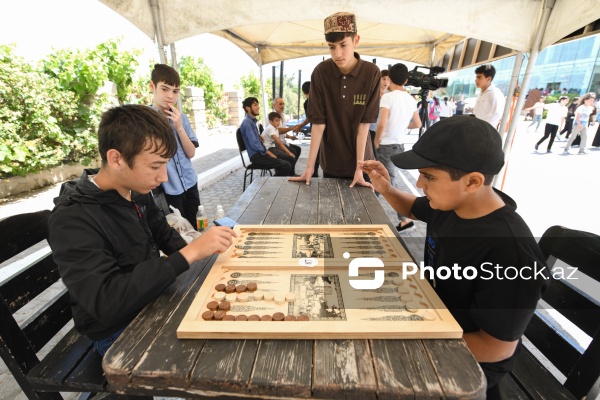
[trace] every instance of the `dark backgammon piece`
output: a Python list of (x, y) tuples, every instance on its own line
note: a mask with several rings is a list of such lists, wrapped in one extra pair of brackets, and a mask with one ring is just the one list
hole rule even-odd
[(216, 301), (211, 301), (207, 304), (207, 308), (212, 311), (216, 311), (219, 306), (219, 303)]
[(229, 302), (225, 301), (218, 304), (218, 306), (219, 310), (224, 311), (229, 311), (231, 308), (231, 306)]
[(249, 282), (246, 286), (248, 291), (253, 292), (257, 290), (257, 283), (253, 282)]
[(284, 321), (297, 321), (297, 318), (293, 315), (287, 315), (286, 317), (285, 315)]
[(284, 314), (280, 312), (275, 312), (272, 317), (273, 321), (283, 321), (285, 317), (285, 315)]
[(273, 319), (271, 315), (262, 315), (264, 316), (260, 317), (260, 321), (272, 321)]
[(236, 286), (232, 284), (228, 284), (225, 288), (225, 292), (228, 293), (232, 293), (236, 291)]
[(202, 318), (207, 321), (212, 320), (213, 320), (214, 314), (214, 312), (212, 311), (206, 311), (202, 314)]
[(241, 314), (235, 317), (235, 321), (248, 321), (249, 318), (245, 315)]
[(306, 315), (301, 315), (297, 317), (297, 321), (309, 321), (309, 317)]
[(215, 290), (220, 291), (218, 292), (222, 292), (225, 291), (226, 285), (224, 284), (218, 284), (215, 286)]
[(214, 319), (217, 320), (221, 320), (225, 317), (226, 313), (225, 311), (219, 310), (214, 313)]
[(232, 315), (225, 315), (222, 320), (225, 321), (234, 321), (237, 319)]
[(246, 292), (247, 288), (246, 285), (240, 284), (241, 285), (237, 285), (235, 290), (237, 293), (241, 293)]
[(260, 316), (259, 316), (255, 314), (248, 316), (248, 321), (259, 321), (261, 320)]

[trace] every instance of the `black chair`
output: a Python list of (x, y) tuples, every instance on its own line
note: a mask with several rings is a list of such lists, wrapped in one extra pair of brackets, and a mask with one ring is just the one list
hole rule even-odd
[[(557, 380), (532, 352), (525, 348), (518, 356), (512, 373), (500, 382), (500, 390), (504, 398), (559, 399), (567, 399), (596, 398), (600, 390), (600, 297), (597, 289), (600, 284), (600, 236), (591, 233), (569, 229), (559, 226), (553, 226), (546, 231), (538, 243), (547, 260), (548, 268), (554, 268), (552, 282), (544, 294), (536, 312), (526, 330), (525, 336), (537, 349), (566, 379), (564, 384)], [(572, 332), (563, 328), (562, 316), (568, 320), (591, 339), (587, 346), (578, 342)]]
[[(53, 260), (50, 248), (45, 243), (48, 233), (49, 209), (38, 212), (14, 215), (0, 220), (0, 264), (9, 260), (23, 264), (20, 269), (0, 282), (0, 356), (28, 399), (64, 399), (59, 392), (86, 392), (85, 396), (111, 391), (102, 369), (102, 357), (96, 352), (91, 341), (72, 328), (59, 340), (58, 334), (72, 319), (69, 295), (64, 285), (57, 284), (60, 278), (57, 266)], [(19, 319), (19, 312), (27, 306), (29, 316), (24, 322)], [(50, 351), (40, 360), (39, 352), (44, 347)]]
[(242, 163), (245, 169), (244, 182), (243, 191), (245, 191), (247, 178), (250, 177), (250, 184), (252, 183), (253, 175), (253, 170), (261, 170), (261, 177), (267, 175), (267, 171), (271, 177), (272, 175), (271, 169), (254, 165), (249, 160), (247, 165), (242, 152), (247, 150), (239, 127), (236, 132), (236, 137), (239, 150), (240, 156), (242, 160)]

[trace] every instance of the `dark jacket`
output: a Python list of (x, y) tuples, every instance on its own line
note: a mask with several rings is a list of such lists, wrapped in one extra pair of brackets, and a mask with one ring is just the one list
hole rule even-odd
[[(99, 170), (85, 170), (79, 180), (64, 183), (59, 196), (54, 200), (55, 206), (49, 221), (49, 242), (62, 279), (69, 292), (73, 317), (76, 329), (93, 340), (98, 340), (106, 337), (128, 325), (144, 306), (156, 298), (175, 280), (176, 276), (190, 268), (183, 256), (177, 251), (187, 244), (177, 232), (168, 225), (163, 212), (157, 207), (150, 194), (133, 196), (133, 201), (126, 200), (115, 190), (101, 191), (87, 176), (96, 174)], [(159, 257), (159, 248), (169, 257)]]

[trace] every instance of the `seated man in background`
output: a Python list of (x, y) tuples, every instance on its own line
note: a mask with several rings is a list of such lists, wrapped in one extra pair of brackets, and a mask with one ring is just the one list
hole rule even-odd
[(246, 114), (239, 128), (241, 134), (250, 160), (254, 165), (271, 169), (274, 168), (276, 172), (274, 176), (289, 176), (292, 166), (290, 162), (278, 159), (275, 154), (266, 149), (262, 142), (257, 126), (256, 116), (260, 115), (260, 106), (257, 99), (253, 97), (248, 97), (241, 103), (246, 113)]

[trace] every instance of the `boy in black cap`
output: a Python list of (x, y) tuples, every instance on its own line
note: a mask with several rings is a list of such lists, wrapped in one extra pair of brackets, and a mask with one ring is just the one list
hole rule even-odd
[(423, 190), (425, 197), (418, 197), (400, 191), (392, 186), (386, 169), (377, 161), (367, 161), (358, 164), (369, 174), (373, 185), (399, 213), (427, 222), (427, 232), (423, 263), (437, 271), (441, 268), (451, 267), (453, 272), (448, 278), (429, 273), (425, 275), (464, 331), (464, 339), (485, 373), (488, 385), (488, 399), (498, 394), (496, 385), (503, 376), (511, 370), (519, 341), (546, 286), (545, 259), (525, 222), (516, 212), (516, 204), (511, 198), (491, 186), (493, 178), (502, 168), (504, 161), (500, 136), (489, 123), (470, 116), (457, 116), (439, 122), (428, 129), (409, 151), (392, 156), (395, 165), (404, 169), (419, 169), (420, 175), (416, 185)]

